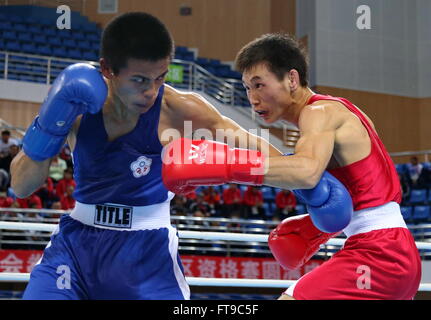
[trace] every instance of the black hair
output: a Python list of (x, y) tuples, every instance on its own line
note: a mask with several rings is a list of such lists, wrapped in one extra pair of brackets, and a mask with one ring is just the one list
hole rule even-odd
[(271, 72), (275, 74), (279, 81), (283, 80), (286, 73), (293, 69), (298, 72), (301, 86), (305, 87), (308, 86), (308, 68), (307, 55), (296, 40), (288, 34), (275, 33), (273, 34), (266, 34), (250, 42), (241, 49), (237, 55), (235, 62), (237, 70), (242, 73), (250, 69), (260, 63), (265, 63)]
[(141, 12), (133, 12), (120, 15), (112, 20), (103, 31), (101, 45), (100, 56), (106, 60), (107, 64), (116, 75), (122, 67), (126, 67), (128, 59), (132, 58), (150, 61), (157, 61), (168, 57), (172, 58), (174, 53), (174, 42), (166, 26), (157, 18), (147, 13)]

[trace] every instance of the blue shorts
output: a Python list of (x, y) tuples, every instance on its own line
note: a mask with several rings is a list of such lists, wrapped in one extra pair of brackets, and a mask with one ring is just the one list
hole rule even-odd
[(22, 299), (50, 300), (55, 299), (146, 299), (169, 300), (189, 299), (190, 294), (178, 253), (178, 236), (175, 228), (168, 226), (154, 229), (123, 231), (113, 230), (85, 224), (71, 216), (65, 215), (61, 219), (56, 232), (54, 232), (39, 264), (35, 266), (31, 273), (30, 280)]

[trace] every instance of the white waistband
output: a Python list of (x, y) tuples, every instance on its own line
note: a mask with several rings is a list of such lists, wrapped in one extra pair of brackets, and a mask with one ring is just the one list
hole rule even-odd
[(170, 215), (170, 199), (162, 203), (146, 206), (128, 206), (108, 203), (99, 205), (85, 204), (77, 202), (70, 215), (74, 219), (79, 221), (84, 224), (95, 227), (120, 231), (127, 231), (153, 229), (157, 229), (171, 226)]
[(361, 233), (369, 232), (375, 230), (390, 228), (407, 228), (407, 227), (401, 213), (399, 204), (395, 202), (389, 202), (389, 203), (376, 207), (368, 208), (354, 212), (352, 219), (348, 226), (343, 230), (344, 234), (348, 237)]

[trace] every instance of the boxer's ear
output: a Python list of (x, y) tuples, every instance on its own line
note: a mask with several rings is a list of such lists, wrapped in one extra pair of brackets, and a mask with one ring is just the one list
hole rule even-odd
[(113, 71), (112, 70), (109, 66), (104, 58), (101, 58), (99, 61), (100, 65), (100, 69), (104, 77), (108, 79), (112, 79), (115, 76)]

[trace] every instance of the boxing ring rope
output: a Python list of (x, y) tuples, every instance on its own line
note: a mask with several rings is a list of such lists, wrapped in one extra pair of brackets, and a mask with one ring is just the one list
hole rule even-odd
[[(217, 278), (186, 277), (188, 284), (192, 286), (208, 286), (231, 287), (244, 287), (277, 288), (287, 288), (295, 282), (294, 280), (278, 280), (256, 279)], [(238, 241), (243, 242), (261, 242), (266, 243), (268, 239), (268, 235), (256, 234), (243, 234), (235, 233), (213, 232), (182, 231), (178, 229), (179, 237), (182, 238), (208, 240)], [(0, 221), (0, 229), (7, 230), (20, 230), (43, 231), (52, 232), (58, 227), (54, 224), (32, 223), (10, 222)], [(30, 277), (30, 273), (0, 273), (0, 282), (28, 282)], [(419, 250), (431, 250), (431, 243), (423, 242), (415, 242)], [(342, 246), (346, 239), (335, 239), (328, 240), (327, 245)], [(421, 283), (418, 291), (431, 291), (431, 283)]]

